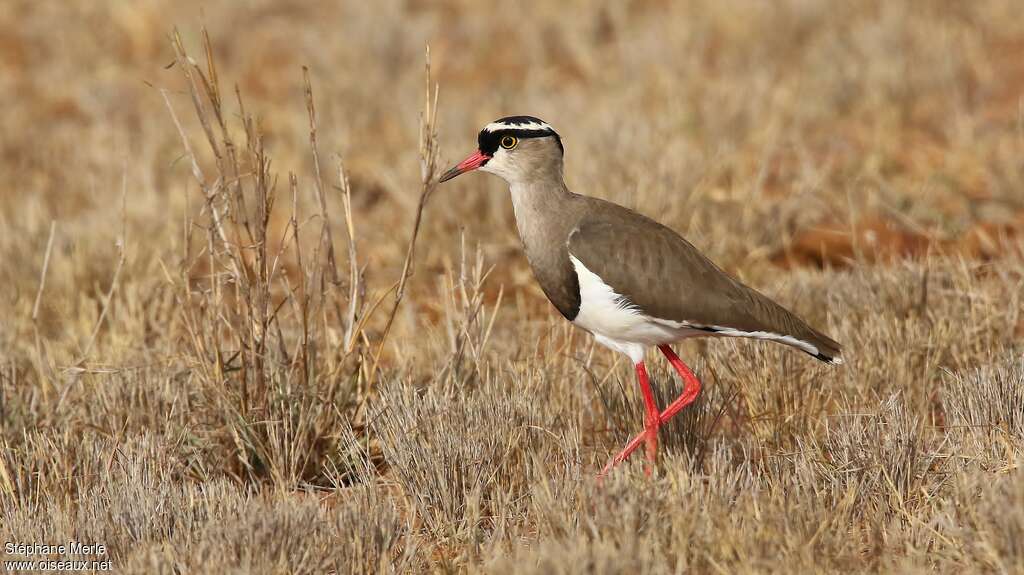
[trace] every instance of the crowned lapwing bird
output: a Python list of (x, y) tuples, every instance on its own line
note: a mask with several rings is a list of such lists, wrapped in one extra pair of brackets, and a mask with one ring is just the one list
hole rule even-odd
[[(520, 238), (537, 281), (549, 300), (566, 319), (592, 335), (598, 343), (627, 356), (633, 362), (645, 406), (644, 429), (601, 471), (602, 476), (645, 443), (649, 474), (656, 459), (659, 428), (697, 398), (702, 383), (669, 346), (691, 337), (742, 337), (771, 341), (791, 346), (829, 364), (842, 364), (840, 344), (815, 329), (787, 309), (723, 271), (674, 230), (627, 208), (596, 198), (570, 192), (563, 179), (564, 149), (560, 136), (549, 124), (533, 116), (512, 116), (489, 123), (478, 133), (478, 150), (442, 175), (440, 183), (475, 169), (497, 175), (508, 183)], [(682, 394), (662, 411), (655, 402), (644, 363), (645, 349), (657, 346), (685, 382)]]

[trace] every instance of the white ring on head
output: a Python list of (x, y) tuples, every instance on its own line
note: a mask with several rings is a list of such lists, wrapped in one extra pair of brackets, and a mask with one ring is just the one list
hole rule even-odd
[(493, 122), (486, 125), (483, 130), (487, 132), (492, 132), (509, 129), (514, 130), (539, 131), (554, 131), (550, 125), (544, 122), (531, 122), (520, 124), (508, 124), (500, 122)]

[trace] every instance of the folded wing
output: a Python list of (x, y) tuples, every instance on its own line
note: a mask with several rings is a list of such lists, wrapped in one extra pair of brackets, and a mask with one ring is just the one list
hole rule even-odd
[(602, 202), (604, 208), (583, 217), (568, 239), (568, 252), (648, 317), (722, 335), (772, 340), (798, 348), (825, 362), (842, 363), (840, 344), (811, 327), (793, 313), (727, 274), (704, 256), (691, 244), (672, 230), (650, 219), (610, 203)]

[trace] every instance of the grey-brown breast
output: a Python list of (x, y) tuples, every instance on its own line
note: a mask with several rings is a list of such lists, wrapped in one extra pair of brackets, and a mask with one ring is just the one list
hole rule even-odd
[(790, 337), (809, 343), (819, 349), (819, 358), (827, 361), (839, 356), (841, 345), (814, 329), (797, 316), (765, 296), (728, 275), (677, 233), (653, 220), (618, 205), (592, 198), (576, 196), (588, 205), (568, 239), (568, 251), (614, 290), (647, 315), (655, 318), (687, 323), (712, 332), (722, 328), (746, 332), (767, 332)]
[(552, 186), (525, 190), (513, 196), (517, 225), (526, 256), (530, 264), (535, 278), (547, 297), (562, 315), (571, 321), (577, 315), (580, 305), (580, 292), (577, 275), (569, 257), (567, 238), (579, 219), (583, 205), (576, 201), (577, 197), (562, 186)]

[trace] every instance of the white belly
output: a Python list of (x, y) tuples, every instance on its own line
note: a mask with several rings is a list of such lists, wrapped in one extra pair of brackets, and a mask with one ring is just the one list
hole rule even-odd
[(580, 309), (573, 323), (593, 334), (599, 343), (629, 356), (635, 363), (641, 361), (646, 347), (672, 343), (688, 337), (709, 335), (703, 331), (689, 328), (678, 322), (653, 318), (644, 314), (617, 293), (598, 276), (592, 272), (574, 256), (569, 255), (577, 273), (580, 290)]

